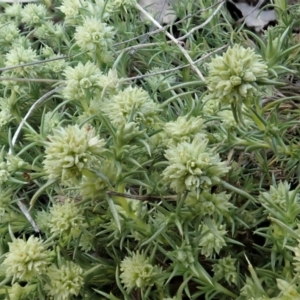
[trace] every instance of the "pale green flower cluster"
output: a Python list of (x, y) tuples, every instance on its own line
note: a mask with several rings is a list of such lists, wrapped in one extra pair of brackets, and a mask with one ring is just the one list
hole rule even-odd
[(13, 155), (11, 154), (7, 154), (6, 157), (7, 170), (10, 172), (15, 172), (19, 170), (24, 168), (27, 164), (23, 159), (18, 156)]
[(58, 300), (68, 300), (73, 295), (77, 296), (84, 283), (83, 276), (83, 270), (79, 266), (72, 262), (68, 261), (58, 267), (56, 265), (52, 265), (48, 268), (47, 272), (50, 282), (45, 285), (45, 290), (47, 291), (48, 295), (53, 297), (53, 299)]
[(248, 48), (246, 49), (241, 46), (236, 44), (232, 48), (230, 47), (222, 56), (218, 56), (212, 60), (212, 62), (208, 65), (209, 75), (207, 78), (207, 87), (214, 97), (220, 99), (221, 103), (226, 104), (232, 103), (236, 105), (240, 104), (258, 94), (258, 89), (257, 85), (260, 80), (267, 79), (267, 65), (262, 60), (261, 56), (255, 53), (253, 49)]
[(35, 220), (38, 227), (42, 232), (50, 233), (50, 226), (49, 228), (51, 217), (50, 213), (47, 212), (43, 210), (41, 211), (39, 211), (36, 213)]
[(207, 190), (203, 190), (200, 194), (195, 191), (189, 193), (185, 201), (186, 205), (189, 209), (189, 210), (193, 211), (195, 215), (201, 216), (205, 216), (207, 215), (216, 217), (219, 216), (225, 216), (229, 214), (229, 209), (234, 208), (233, 204), (229, 202), (231, 195), (225, 193), (227, 192), (222, 192), (218, 194), (212, 193)]
[(106, 24), (95, 18), (89, 18), (84, 19), (82, 26), (77, 26), (76, 31), (74, 37), (78, 46), (84, 51), (94, 52), (99, 49), (101, 52), (107, 52), (111, 47), (113, 43), (114, 32), (114, 28)]
[[(9, 67), (12, 66), (20, 65), (37, 61), (38, 57), (35, 51), (30, 48), (27, 48), (27, 49), (22, 46), (18, 47), (12, 47), (10, 51), (5, 55), (5, 66)], [(33, 66), (24, 66), (26, 67), (22, 67), (13, 69), (13, 74), (24, 77), (29, 76), (27, 77), (32, 77), (36, 76), (37, 72), (36, 73), (37, 67)]]
[(100, 87), (104, 90), (104, 92), (108, 93), (109, 96), (112, 96), (116, 94), (120, 89), (122, 85), (122, 81), (123, 80), (119, 79), (118, 74), (116, 69), (110, 69), (107, 74), (104, 74), (100, 75), (98, 83)]
[(132, 290), (130, 289), (138, 288), (143, 289), (149, 286), (152, 286), (155, 282), (155, 276), (160, 274), (161, 270), (158, 266), (154, 266), (150, 263), (149, 258), (148, 259), (144, 253), (135, 252), (129, 257), (127, 257), (121, 262), (120, 267), (121, 272), (120, 277), (122, 282), (127, 290)]
[(73, 185), (78, 183), (82, 176), (82, 172), (84, 168), (95, 167), (98, 165), (99, 157), (103, 153), (105, 142), (97, 136), (94, 129), (90, 127), (83, 127), (81, 128), (77, 125), (64, 128), (53, 129), (53, 135), (48, 137), (49, 142), (46, 142), (45, 149), (46, 156), (43, 162), (45, 171), (49, 176), (49, 178), (55, 178), (60, 179), (62, 184), (67, 185)]
[(59, 236), (63, 242), (67, 242), (78, 237), (82, 231), (82, 230), (86, 225), (84, 222), (84, 218), (81, 209), (72, 202), (65, 201), (67, 202), (60, 204), (58, 203), (53, 205), (50, 210), (49, 223), (50, 232), (54, 234)]
[(126, 11), (127, 9), (128, 8), (135, 7), (135, 6), (137, 2), (136, 0), (109, 0), (110, 3), (112, 7), (116, 8), (120, 8), (121, 7), (125, 9)]
[[(5, 164), (5, 168), (1, 168), (0, 171), (0, 186), (8, 180), (10, 175), (9, 176), (9, 172), (6, 169), (7, 166)], [(2, 163), (1, 165), (3, 165)]]
[(260, 196), (261, 201), (265, 202), (264, 198), (267, 199), (273, 203), (277, 204), (279, 207), (285, 210), (287, 209), (287, 203), (289, 202), (288, 200), (292, 195), (294, 191), (290, 191), (290, 185), (287, 181), (281, 182), (283, 181), (280, 181), (277, 186), (270, 186), (270, 188), (269, 192), (262, 192)]
[(48, 111), (44, 116), (42, 127), (43, 127), (43, 133), (53, 133), (53, 129), (55, 129), (59, 126), (61, 119), (61, 117), (57, 111), (53, 113), (53, 111)]
[(62, 3), (63, 4), (59, 7), (57, 8), (60, 9), (65, 15), (65, 19), (64, 19), (66, 23), (72, 24), (76, 23), (76, 19), (78, 19), (78, 17), (81, 11), (81, 9), (87, 7), (87, 1), (83, 0), (63, 0)]
[(143, 125), (147, 127), (153, 125), (158, 119), (157, 115), (160, 111), (159, 106), (152, 100), (147, 92), (141, 88), (128, 86), (125, 90), (121, 91), (116, 95), (110, 98), (105, 104), (103, 110), (109, 118), (113, 125), (117, 127), (121, 126), (128, 122), (132, 121)]
[(176, 264), (178, 262), (187, 268), (194, 264), (195, 260), (192, 250), (192, 249), (191, 245), (182, 245), (181, 247), (177, 247), (177, 248), (174, 253), (174, 256), (176, 260)]
[(36, 26), (41, 24), (45, 21), (47, 13), (46, 7), (45, 6), (41, 4), (36, 4), (30, 3), (26, 5), (21, 11), (22, 22), (26, 24), (28, 26)]
[(68, 100), (79, 100), (92, 98), (94, 89), (98, 87), (98, 82), (99, 78), (102, 73), (96, 65), (91, 62), (87, 62), (84, 66), (81, 62), (76, 67), (72, 68), (73, 67), (67, 67), (64, 72), (66, 79), (66, 85), (62, 92), (65, 99)]
[[(290, 249), (294, 252), (294, 257), (293, 257), (295, 269), (295, 272), (300, 272), (300, 240), (298, 240), (298, 245), (295, 247), (287, 247)], [(298, 230), (300, 226), (300, 225), (298, 225)]]
[(7, 108), (5, 108), (0, 111), (0, 129), (7, 124), (13, 119), (13, 115), (12, 115), (10, 110)]
[(58, 24), (54, 24), (53, 21), (46, 21), (46, 22), (37, 28), (36, 28), (34, 32), (34, 36), (41, 41), (46, 41), (48, 45), (48, 46), (52, 46), (54, 49), (58, 48), (61, 41), (64, 37), (65, 33), (65, 29), (62, 24), (56, 23)]
[(236, 259), (234, 259), (229, 256), (223, 258), (218, 260), (216, 264), (213, 265), (213, 271), (217, 280), (224, 279), (229, 283), (236, 283), (237, 277), (237, 273), (235, 265), (236, 261)]
[(200, 134), (203, 138), (207, 137), (203, 130), (205, 129), (204, 120), (200, 117), (190, 117), (188, 120), (186, 116), (181, 116), (183, 117), (178, 117), (175, 121), (169, 122), (164, 124), (164, 130), (169, 138), (165, 143), (170, 146), (171, 145), (176, 145), (181, 142), (186, 142), (191, 143), (195, 136)]
[(215, 184), (219, 183), (221, 177), (225, 175), (229, 170), (230, 168), (226, 166), (226, 163), (221, 161), (218, 153), (214, 150), (208, 147), (208, 140), (204, 138), (196, 136), (191, 143), (186, 142), (182, 142), (174, 146), (170, 146), (170, 148), (165, 151), (165, 156), (169, 162), (169, 166), (163, 171), (163, 177), (166, 182), (170, 183), (172, 189), (179, 193), (186, 191), (193, 191), (197, 189), (205, 189)]
[(204, 96), (202, 100), (203, 104), (202, 111), (204, 115), (209, 116), (213, 116), (217, 114), (219, 112), (220, 108), (220, 104), (218, 99), (214, 98), (213, 99), (211, 94)]
[(4, 51), (8, 51), (11, 47), (15, 39), (16, 40), (20, 35), (20, 31), (16, 25), (17, 24), (12, 23), (8, 23), (4, 25), (1, 25), (0, 32), (0, 49), (3, 49)]
[(21, 4), (17, 2), (13, 2), (12, 5), (7, 6), (5, 9), (5, 15), (9, 16), (11, 18), (21, 19), (22, 7), (22, 5)]
[(43, 245), (43, 241), (31, 235), (27, 241), (20, 239), (16, 239), (9, 243), (9, 251), (3, 263), (6, 265), (6, 271), (8, 276), (12, 276), (16, 279), (27, 281), (31, 280), (34, 276), (38, 275), (45, 274), (48, 266), (51, 259), (51, 252), (46, 250), (45, 246)]
[[(201, 249), (201, 254), (207, 257), (212, 257), (215, 253), (219, 254), (220, 250), (225, 246), (226, 246), (226, 243), (223, 237), (225, 236), (227, 232), (224, 228), (226, 226), (222, 225), (217, 226), (214, 221), (212, 221), (213, 227), (214, 225), (214, 230), (213, 230), (206, 225), (204, 224), (202, 225), (201, 232), (204, 234), (201, 239), (199, 245)], [(216, 231), (218, 234), (217, 236), (215, 233)]]

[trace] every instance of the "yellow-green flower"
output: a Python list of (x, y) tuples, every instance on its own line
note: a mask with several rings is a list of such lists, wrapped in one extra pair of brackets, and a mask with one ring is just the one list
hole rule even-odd
[(16, 279), (27, 281), (31, 280), (34, 276), (38, 275), (45, 274), (51, 258), (50, 254), (51, 252), (46, 250), (45, 246), (43, 245), (43, 241), (31, 235), (27, 241), (25, 241), (22, 239), (15, 239), (12, 243), (8, 243), (9, 247), (9, 251), (3, 263), (6, 265), (7, 269), (6, 268), (7, 275), (12, 276)]
[(80, 9), (84, 8), (88, 6), (88, 2), (84, 0), (63, 0), (62, 3), (63, 4), (59, 7), (57, 8), (60, 9), (65, 15), (65, 19), (66, 23), (70, 23), (71, 24), (76, 23), (76, 20), (78, 20), (78, 17), (80, 13)]
[(23, 8), (21, 12), (22, 22), (23, 22), (27, 25), (31, 26), (35, 26), (39, 25), (44, 22), (47, 14), (47, 11), (45, 6), (40, 4), (35, 4), (29, 3), (31, 4), (28, 4)]
[(209, 70), (209, 75), (207, 78), (207, 85), (209, 90), (215, 98), (219, 98), (222, 104), (226, 104), (231, 103), (238, 104), (258, 94), (258, 89), (257, 85), (260, 80), (267, 79), (267, 65), (262, 60), (261, 56), (255, 53), (253, 49), (248, 48), (246, 49), (241, 46), (236, 44), (234, 47), (230, 48), (221, 56), (214, 58), (208, 66)]
[[(26, 49), (22, 46), (18, 46), (20, 47), (12, 47), (10, 51), (5, 55), (6, 60), (5, 61), (5, 66), (9, 67), (12, 66), (20, 65), (33, 62), (38, 60), (38, 58), (36, 52), (30, 48)], [(12, 73), (17, 75), (20, 76), (24, 76), (33, 77), (35, 76), (37, 72), (36, 71), (38, 67), (34, 66), (25, 66), (27, 67), (14, 68), (12, 72)]]
[(151, 286), (155, 283), (154, 278), (157, 275), (162, 271), (158, 266), (154, 266), (150, 263), (149, 258), (148, 259), (144, 253), (135, 252), (137, 253), (133, 253), (131, 257), (126, 257), (121, 263), (120, 267), (121, 273), (120, 277), (122, 282), (127, 290), (130, 290), (134, 288), (138, 288), (142, 289), (146, 287)]
[(217, 280), (224, 279), (230, 284), (232, 281), (232, 283), (236, 283), (237, 276), (236, 267), (234, 266), (236, 262), (236, 259), (234, 259), (229, 256), (223, 258), (218, 260), (216, 264), (213, 265), (213, 271)]
[(51, 233), (59, 235), (62, 241), (66, 242), (78, 237), (82, 231), (83, 227), (85, 226), (84, 222), (84, 218), (82, 214), (82, 210), (78, 207), (72, 202), (67, 201), (62, 204), (54, 204), (50, 210), (49, 222), (49, 226)]
[(145, 126), (150, 126), (154, 124), (158, 119), (157, 115), (160, 110), (158, 105), (152, 100), (147, 92), (141, 88), (128, 86), (125, 90), (121, 91), (106, 102), (103, 109), (111, 121), (113, 125), (117, 127), (123, 125), (129, 121), (132, 121)]
[(111, 48), (113, 42), (114, 32), (114, 28), (106, 24), (95, 18), (85, 18), (82, 26), (76, 26), (76, 32), (74, 36), (76, 42), (80, 48), (84, 51), (94, 52), (98, 49), (105, 52)]
[(54, 265), (52, 265), (48, 268), (47, 272), (50, 282), (45, 285), (45, 290), (47, 291), (48, 295), (53, 297), (53, 299), (58, 300), (68, 300), (73, 295), (77, 296), (84, 283), (82, 273), (83, 275), (83, 270), (79, 266), (72, 262), (68, 261), (62, 265), (58, 267)]
[(82, 100), (86, 98), (86, 94), (89, 95), (89, 99), (93, 94), (93, 90), (98, 87), (97, 83), (101, 74), (101, 72), (97, 66), (91, 62), (88, 62), (84, 65), (80, 62), (76, 67), (72, 68), (73, 67), (67, 67), (64, 72), (66, 79), (66, 85), (62, 92), (65, 99), (70, 100)]
[[(212, 228), (204, 224), (201, 229), (201, 231), (203, 235), (200, 241), (199, 245), (201, 249), (201, 254), (207, 257), (212, 257), (212, 255), (216, 253), (219, 254), (220, 250), (226, 245), (226, 243), (223, 237), (226, 234), (225, 225), (221, 225), (217, 226), (214, 221), (212, 224), (214, 226), (214, 230), (210, 229)], [(218, 235), (215, 235), (217, 231)]]
[(135, 6), (137, 2), (136, 0), (110, 0), (112, 6), (116, 8), (118, 8), (122, 7), (126, 10), (128, 8), (135, 7)]
[[(202, 118), (198, 117), (190, 117), (188, 120), (186, 116), (182, 116), (184, 117), (178, 117), (176, 121), (174, 121), (166, 123), (164, 129), (170, 139), (167, 143), (175, 145), (181, 142), (192, 142), (192, 141), (196, 135), (200, 134), (201, 131), (205, 128), (204, 121)], [(202, 134), (204, 139), (205, 137), (205, 133), (203, 132)]]
[(229, 202), (231, 195), (225, 192), (217, 193), (219, 194), (212, 193), (208, 190), (203, 190), (200, 194), (195, 191), (189, 193), (186, 198), (185, 203), (189, 210), (193, 212), (194, 215), (203, 216), (213, 216), (216, 218), (219, 216), (225, 216), (229, 214), (229, 209), (234, 207), (232, 203)]
[(50, 179), (51, 178), (55, 178), (60, 179), (62, 184), (67, 185), (74, 185), (82, 178), (82, 170), (85, 168), (94, 167), (98, 165), (99, 157), (104, 150), (105, 142), (97, 136), (94, 129), (89, 127), (83, 127), (81, 128), (77, 125), (64, 128), (53, 129), (53, 135), (48, 137), (50, 141), (46, 143), (46, 151), (45, 149), (46, 156), (44, 162), (44, 168)]
[(2, 25), (0, 28), (0, 48), (4, 50), (4, 51), (8, 51), (11, 47), (15, 39), (16, 39), (20, 36), (19, 33), (20, 31), (16, 25), (17, 24), (11, 23), (7, 23), (9, 24)]
[(208, 140), (199, 135), (190, 143), (186, 142), (181, 142), (175, 146), (173, 145), (167, 150), (165, 156), (169, 160), (169, 165), (163, 172), (163, 177), (166, 182), (169, 182), (172, 189), (179, 193), (186, 191), (192, 191), (200, 188), (201, 189), (207, 188), (214, 184), (218, 183), (221, 177), (227, 173), (229, 169), (224, 162), (221, 161), (218, 153), (208, 147)]

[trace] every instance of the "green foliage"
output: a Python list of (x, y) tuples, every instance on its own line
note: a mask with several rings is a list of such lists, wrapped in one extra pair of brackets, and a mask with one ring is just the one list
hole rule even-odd
[(182, 19), (177, 24), (180, 32), (175, 34), (171, 26), (154, 31), (154, 21), (150, 15), (141, 16), (143, 9), (134, 0), (46, 0), (42, 3), (10, 4), (2, 1), (0, 5), (0, 233), (0, 299), (52, 299), (56, 300), (87, 299), (134, 299), (152, 300), (219, 299), (256, 300), (260, 299), (295, 300), (300, 298), (300, 193), (299, 77), (299, 36), (291, 31), (300, 21), (299, 4), (290, 8), (285, 0), (275, 1), (279, 24), (258, 35), (232, 26), (223, 2), (182, 0), (173, 10)]

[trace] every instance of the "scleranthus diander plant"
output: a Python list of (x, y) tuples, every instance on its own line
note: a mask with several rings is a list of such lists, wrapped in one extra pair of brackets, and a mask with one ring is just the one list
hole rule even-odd
[[(299, 10), (287, 5), (286, 0), (274, 1), (280, 24), (258, 35), (231, 24), (223, 2), (182, 0), (168, 2), (166, 11), (142, 0), (46, 0), (41, 2), (13, 3), (5, 0), (0, 3), (0, 225), (0, 299), (24, 299), (83, 300), (110, 299), (173, 300), (177, 299), (238, 300), (297, 300), (299, 296), (300, 175), (299, 100), (298, 75), (300, 62), (298, 37), (293, 34), (292, 20), (299, 20)], [(156, 30), (160, 23), (173, 17), (181, 19)]]

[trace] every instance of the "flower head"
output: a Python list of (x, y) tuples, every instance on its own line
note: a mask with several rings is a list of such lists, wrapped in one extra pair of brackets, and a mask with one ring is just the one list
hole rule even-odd
[(43, 133), (47, 133), (45, 134), (51, 133), (54, 131), (52, 130), (56, 128), (59, 126), (61, 119), (61, 117), (57, 111), (53, 113), (53, 111), (48, 111), (44, 116), (44, 121), (42, 125), (43, 129)]
[(13, 115), (12, 115), (10, 110), (7, 108), (5, 108), (0, 111), (0, 128), (4, 126), (10, 122), (13, 118)]
[(113, 7), (118, 8), (123, 7), (126, 11), (127, 9), (128, 8), (135, 7), (135, 6), (137, 2), (136, 0), (112, 0), (110, 1)]
[(29, 3), (31, 4), (28, 4), (23, 8), (21, 12), (22, 22), (29, 26), (36, 26), (42, 24), (45, 20), (47, 14), (47, 10), (45, 6), (40, 4), (35, 4)]
[(262, 60), (261, 56), (255, 54), (254, 50), (248, 48), (246, 49), (238, 45), (234, 45), (234, 47), (228, 49), (226, 53), (213, 59), (211, 63), (208, 65), (209, 71), (209, 75), (207, 79), (207, 85), (210, 92), (224, 104), (233, 103), (235, 104), (242, 103), (245, 99), (250, 98), (258, 93), (257, 87), (257, 83), (259, 80), (267, 78), (267, 65)]
[(94, 52), (98, 49), (105, 52), (105, 51), (109, 50), (113, 42), (114, 32), (114, 28), (106, 24), (95, 18), (85, 18), (82, 26), (76, 26), (76, 32), (74, 36), (76, 42), (80, 48), (84, 51)]
[(66, 23), (72, 23), (70, 24), (76, 23), (76, 20), (78, 16), (80, 13), (80, 9), (86, 7), (88, 2), (84, 0), (63, 0), (62, 3), (62, 4), (59, 8), (65, 15), (65, 19)]
[(126, 289), (130, 290), (134, 288), (140, 288), (142, 289), (146, 287), (154, 285), (154, 277), (159, 274), (161, 270), (158, 266), (153, 266), (148, 259), (144, 253), (135, 252), (137, 253), (133, 253), (131, 257), (127, 257), (122, 261), (120, 265), (121, 273), (120, 277)]
[(225, 278), (224, 279), (229, 283), (236, 283), (237, 275), (236, 269), (234, 265), (236, 261), (236, 259), (234, 259), (229, 256), (223, 258), (218, 260), (217, 264), (215, 264), (213, 265), (213, 269), (215, 276), (217, 280)]
[[(226, 230), (224, 230), (225, 225), (221, 225), (217, 226), (213, 221), (213, 226), (215, 227), (213, 232), (208, 226), (204, 224), (202, 227), (202, 231), (203, 235), (200, 241), (199, 245), (201, 248), (201, 254), (207, 257), (211, 257), (215, 253), (219, 254), (220, 250), (226, 245), (226, 243), (223, 237), (226, 233)], [(215, 234), (215, 232), (218, 232), (218, 235)]]
[(63, 241), (68, 241), (72, 239), (77, 238), (80, 234), (84, 225), (84, 218), (81, 209), (72, 202), (67, 201), (62, 204), (54, 204), (50, 210), (49, 223), (50, 231), (55, 234), (59, 235)]
[(107, 74), (108, 75), (104, 75), (104, 74), (99, 77), (98, 85), (104, 90), (111, 96), (115, 95), (119, 90), (122, 84), (122, 81), (118, 78), (118, 74), (116, 69), (110, 69)]
[(21, 18), (21, 14), (23, 9), (21, 4), (17, 2), (15, 2), (5, 8), (5, 15), (10, 16), (8, 17), (20, 19)]
[(226, 174), (229, 169), (224, 162), (221, 161), (219, 155), (211, 149), (207, 147), (208, 140), (197, 136), (191, 143), (185, 142), (181, 142), (175, 146), (171, 146), (166, 152), (165, 157), (169, 160), (169, 165), (163, 172), (164, 180), (170, 182), (170, 186), (177, 192), (192, 191), (201, 188), (206, 188), (219, 182), (220, 178)]
[(199, 194), (195, 191), (189, 193), (185, 201), (186, 204), (189, 210), (193, 211), (195, 215), (202, 216), (208, 216), (206, 215), (213, 216), (225, 216), (229, 214), (229, 209), (235, 207), (229, 201), (231, 195), (225, 193), (227, 192), (222, 192), (218, 194), (212, 193), (210, 191), (204, 190)]
[(17, 24), (12, 23), (8, 23), (4, 25), (1, 25), (0, 32), (0, 48), (4, 50), (9, 50), (13, 43), (15, 39), (16, 39), (20, 36), (19, 33), (20, 31), (16, 25)]
[[(38, 58), (36, 52), (30, 48), (26, 49), (22, 46), (18, 47), (12, 47), (10, 51), (5, 55), (6, 59), (5, 62), (5, 66), (13, 66), (20, 65), (32, 62), (37, 61)], [(34, 77), (36, 74), (36, 67), (34, 66), (24, 66), (26, 67), (22, 67), (13, 69), (13, 73), (22, 76), (26, 77), (24, 76)]]
[(80, 62), (76, 67), (72, 68), (73, 67), (67, 67), (64, 72), (66, 79), (66, 86), (63, 90), (63, 96), (68, 100), (77, 100), (85, 98), (85, 94), (89, 92), (89, 95), (93, 93), (93, 89), (99, 85), (97, 85), (101, 72), (97, 66), (90, 62), (88, 62), (84, 65)]
[(149, 96), (147, 92), (140, 88), (128, 86), (125, 90), (121, 91), (116, 95), (111, 98), (106, 104), (103, 109), (106, 114), (107, 114), (113, 125), (117, 127), (123, 125), (129, 121), (133, 121), (138, 124), (149, 125), (153, 125), (158, 118), (157, 115), (160, 110), (158, 106)]
[(83, 271), (79, 266), (72, 262), (68, 261), (59, 267), (59, 268), (54, 265), (52, 265), (48, 268), (47, 272), (50, 282), (45, 285), (45, 290), (47, 291), (48, 295), (52, 297), (57, 300), (69, 300), (71, 295), (78, 295), (84, 283), (82, 275)]
[(24, 168), (27, 164), (23, 159), (18, 156), (12, 154), (8, 154), (6, 155), (7, 163), (7, 167), (8, 171), (13, 172), (15, 172), (24, 169)]
[[(292, 198), (292, 196), (294, 192), (290, 190), (290, 185), (287, 181), (281, 182), (283, 181), (280, 181), (277, 186), (270, 186), (270, 188), (269, 192), (262, 192), (260, 196), (260, 200), (265, 203), (264, 199), (268, 199), (270, 203), (274, 203), (284, 210), (287, 210), (287, 204), (289, 204), (290, 203), (289, 198)], [(271, 206), (271, 205), (267, 203), (267, 206)], [(298, 202), (298, 200), (295, 201)]]
[(192, 249), (191, 245), (187, 245), (183, 244), (174, 251), (174, 255), (176, 260), (176, 263), (180, 263), (181, 264), (186, 268), (187, 268), (193, 265), (195, 261), (195, 258)]
[(104, 140), (100, 140), (96, 134), (94, 128), (87, 128), (83, 127), (81, 128), (77, 125), (64, 128), (53, 129), (53, 135), (48, 137), (50, 141), (46, 143), (46, 151), (45, 149), (46, 156), (44, 162), (44, 168), (50, 178), (60, 178), (63, 185), (71, 185), (77, 183), (79, 179), (81, 179), (83, 169), (88, 167), (97, 165), (99, 157), (104, 150)]
[[(204, 121), (202, 118), (198, 117), (192, 117), (188, 119), (187, 119), (185, 115), (184, 117), (178, 117), (176, 121), (166, 123), (164, 129), (167, 134), (170, 138), (169, 143), (175, 145), (181, 142), (192, 142), (192, 141), (196, 135), (200, 133), (204, 128)], [(203, 138), (205, 134), (203, 132)]]
[(42, 243), (44, 242), (35, 237), (32, 236), (31, 235), (27, 241), (20, 239), (15, 239), (13, 242), (9, 243), (9, 251), (3, 263), (7, 266), (7, 274), (21, 280), (29, 281), (35, 276), (39, 274), (45, 274), (50, 260), (51, 258), (50, 253), (52, 252), (46, 250), (44, 245)]

